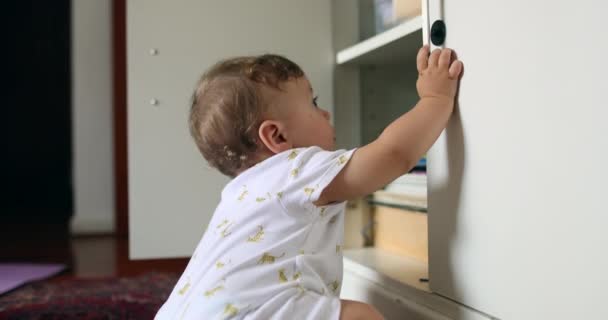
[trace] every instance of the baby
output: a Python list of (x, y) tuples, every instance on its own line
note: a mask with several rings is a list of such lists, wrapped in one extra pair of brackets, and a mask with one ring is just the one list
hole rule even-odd
[(217, 64), (203, 75), (194, 93), (190, 115), (190, 129), (198, 147), (209, 164), (233, 179), (225, 186), (219, 203), (204, 235), (185, 270), (168, 299), (156, 315), (157, 319), (382, 319), (382, 315), (370, 304), (339, 299), (343, 271), (341, 250), (342, 246), (345, 201), (368, 195), (409, 171), (432, 145), (445, 127), (452, 112), (459, 78), (463, 67), (448, 48), (430, 53), (426, 45), (418, 52), (417, 63), (419, 74), (417, 85), (420, 100), (413, 109), (390, 124), (376, 140), (369, 144), (353, 150), (334, 150), (335, 137), (328, 112), (319, 108), (310, 83), (303, 71), (293, 62), (280, 56), (268, 55), (230, 59)]

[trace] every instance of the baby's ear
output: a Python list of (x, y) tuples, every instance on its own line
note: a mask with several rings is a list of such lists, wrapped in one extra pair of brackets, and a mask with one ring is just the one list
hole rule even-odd
[(264, 120), (260, 126), (258, 132), (259, 137), (262, 142), (272, 153), (277, 154), (282, 152), (293, 148), (293, 144), (289, 141), (287, 136), (286, 127), (282, 122), (274, 120)]

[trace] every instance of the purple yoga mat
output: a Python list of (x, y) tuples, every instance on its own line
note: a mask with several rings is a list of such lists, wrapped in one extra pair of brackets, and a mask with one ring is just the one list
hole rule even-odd
[(61, 264), (39, 264), (17, 263), (0, 263), (0, 294), (3, 294), (24, 284), (33, 281), (44, 279), (54, 275), (60, 272), (66, 268), (66, 266)]

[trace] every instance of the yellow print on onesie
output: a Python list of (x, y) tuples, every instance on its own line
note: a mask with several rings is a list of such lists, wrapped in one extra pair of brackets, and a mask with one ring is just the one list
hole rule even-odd
[(248, 189), (247, 191), (247, 186), (244, 185), (243, 187), (243, 191), (240, 192), (242, 193), (240, 193), (238, 198), (235, 198), (240, 201), (246, 200), (245, 199), (249, 193)]
[(276, 259), (282, 258), (285, 254), (286, 253), (283, 253), (279, 256), (273, 256), (270, 254), (266, 252), (265, 252), (262, 257), (258, 260), (258, 264), (271, 264), (275, 263)]
[(218, 292), (224, 289), (225, 289), (223, 285), (219, 285), (209, 290), (205, 291), (204, 296), (207, 298), (209, 298), (213, 296)]
[(247, 242), (252, 242), (257, 243), (263, 240), (264, 232), (264, 227), (260, 225), (259, 227), (258, 225), (259, 230), (257, 231), (255, 235), (248, 237)]
[(225, 306), (224, 311), (224, 315), (228, 317), (233, 317), (237, 315), (238, 315), (239, 311), (233, 304), (229, 303)]
[(237, 199), (239, 201), (243, 201), (249, 193), (246, 185), (243, 185), (242, 190)]
[(243, 201), (248, 194), (248, 192), (249, 191), (246, 190), (242, 191), (242, 192), (237, 199), (240, 201)]
[(339, 281), (337, 280), (334, 281), (329, 284), (329, 288), (333, 291), (334, 294), (336, 294), (340, 285)]
[[(284, 270), (283, 268), (278, 270), (279, 282), (281, 283), (285, 283), (289, 281), (288, 277), (285, 272), (285, 268)], [(292, 280), (295, 281), (300, 278), (301, 274), (300, 272), (295, 272), (292, 276)]]
[(301, 275), (301, 272), (295, 272), (293, 275), (293, 279), (294, 281), (299, 279)]
[(221, 269), (222, 268), (228, 264), (232, 263), (230, 258), (227, 262), (224, 262), (225, 260), (224, 261), (218, 260), (215, 265), (217, 269)]
[(229, 220), (225, 219), (218, 225), (217, 225), (216, 229), (219, 229), (229, 224)]
[(250, 308), (252, 306), (250, 305), (238, 307), (236, 306), (232, 303), (229, 303), (225, 305), (223, 316), (224, 314), (224, 319), (230, 319), (237, 316), (241, 313), (242, 310), (246, 310)]
[(298, 176), (299, 172), (299, 168), (297, 168), (293, 169), (290, 173), (290, 176), (294, 178), (296, 178)]
[(306, 187), (308, 188), (304, 188), (304, 190), (305, 194), (309, 196), (310, 197), (315, 190), (314, 188)]
[(272, 197), (273, 196), (269, 193), (267, 193), (267, 198), (263, 197), (258, 197), (256, 198), (256, 202), (260, 203), (265, 201), (266, 200), (270, 200)]
[(336, 215), (334, 215), (331, 219), (330, 217), (329, 223), (332, 224), (336, 222), (338, 216)]
[(295, 151), (293, 151), (288, 155), (288, 159), (289, 161), (293, 160), (297, 157), (298, 153), (298, 152), (294, 150)]
[(178, 292), (179, 295), (183, 295), (187, 292), (191, 285), (190, 281), (190, 277), (188, 277), (186, 283)]
[(280, 269), (278, 270), (279, 278), (279, 282), (283, 283), (288, 282), (288, 279), (286, 275), (285, 274), (285, 269)]
[(324, 208), (321, 208), (320, 212), (320, 216), (323, 217), (327, 214), (326, 213), (327, 208), (326, 207), (322, 207)]
[(231, 223), (229, 224), (223, 229), (221, 233), (221, 237), (224, 238), (231, 234), (231, 233), (228, 229), (232, 227), (234, 223)]
[(220, 237), (224, 238), (232, 233), (228, 230), (234, 225), (234, 223), (227, 219), (224, 219), (220, 224), (216, 226), (216, 230), (220, 230), (221, 229), (220, 233)]

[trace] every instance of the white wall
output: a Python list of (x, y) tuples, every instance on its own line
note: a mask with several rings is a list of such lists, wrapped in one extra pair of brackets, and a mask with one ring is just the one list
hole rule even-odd
[(73, 154), (73, 166), (74, 214), (71, 225), (73, 234), (114, 232), (114, 179), (113, 164), (112, 73), (111, 0), (73, 0), (72, 5), (72, 54)]

